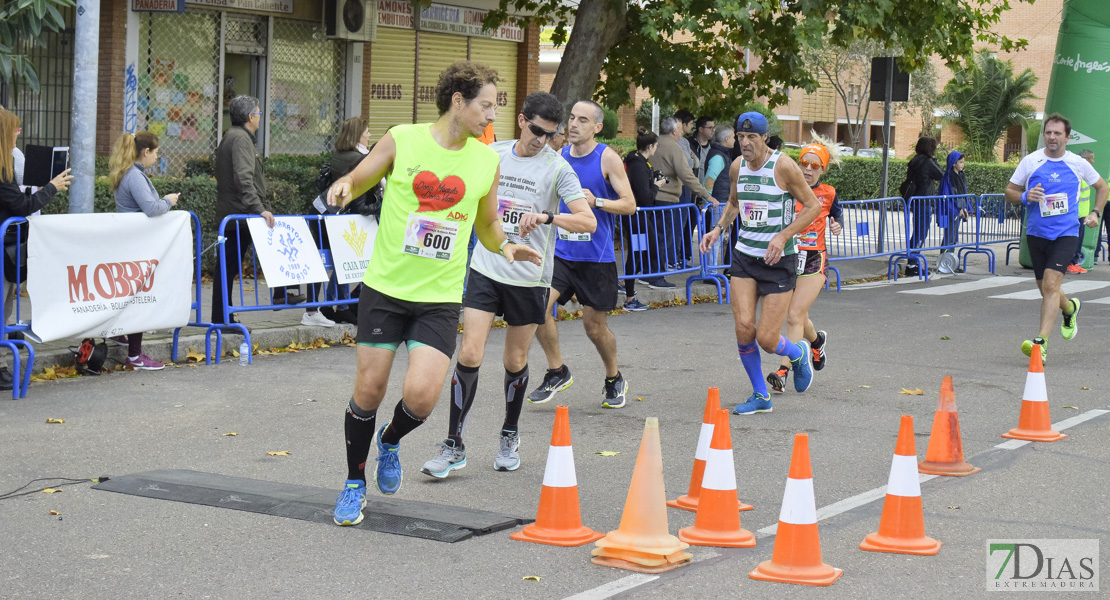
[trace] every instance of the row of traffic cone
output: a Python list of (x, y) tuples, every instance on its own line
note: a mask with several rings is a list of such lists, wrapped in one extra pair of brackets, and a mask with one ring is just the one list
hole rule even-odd
[[(689, 563), (692, 555), (685, 551), (690, 544), (725, 547), (755, 547), (755, 535), (741, 527), (739, 513), (752, 508), (738, 499), (728, 411), (720, 408), (718, 389), (710, 388), (688, 493), (665, 503), (658, 419), (648, 417), (620, 527), (605, 536), (582, 525), (570, 440), (568, 407), (558, 407), (536, 522), (511, 535), (512, 539), (564, 546), (576, 546), (595, 541), (593, 563), (649, 573), (664, 572)], [(917, 462), (912, 416), (902, 416), (878, 531), (867, 536), (859, 547), (863, 550), (924, 555), (937, 555), (942, 542), (926, 536), (918, 472), (962, 477), (980, 471), (964, 460), (952, 378), (945, 376), (925, 460)], [(807, 435), (797, 433), (771, 560), (762, 562), (748, 575), (753, 579), (812, 585), (831, 585), (843, 572), (822, 562)], [(1051, 429), (1042, 363), (1031, 359), (1018, 427), (1003, 435), (1009, 438), (1052, 441), (1066, 437)], [(677, 538), (669, 533), (665, 505), (696, 511), (695, 525), (680, 530)]]

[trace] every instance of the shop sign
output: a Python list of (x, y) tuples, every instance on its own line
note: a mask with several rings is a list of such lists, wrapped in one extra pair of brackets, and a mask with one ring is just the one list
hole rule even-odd
[(185, 8), (185, 0), (132, 0), (132, 12), (184, 12)]
[[(293, 13), (293, 0), (184, 0), (187, 4), (192, 5), (219, 8), (257, 11), (262, 12), (285, 13)], [(133, 0), (137, 2), (141, 0)]]
[(408, 29), (413, 29), (415, 22), (414, 15), (411, 3), (406, 0), (377, 0), (377, 10), (378, 26)]
[(421, 30), (428, 31), (435, 31), (452, 34), (471, 36), (478, 36), (517, 42), (523, 42), (524, 37), (522, 28), (512, 23), (503, 23), (492, 31), (483, 28), (483, 22), (489, 11), (433, 3), (421, 12), (420, 17)]

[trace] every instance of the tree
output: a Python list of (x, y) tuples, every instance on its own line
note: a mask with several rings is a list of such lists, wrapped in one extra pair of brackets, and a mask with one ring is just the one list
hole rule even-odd
[(66, 22), (57, 8), (75, 6), (74, 0), (0, 0), (0, 81), (11, 84), (25, 83), (35, 92), (39, 92), (39, 79), (33, 64), (25, 54), (32, 45), (41, 46), (45, 45), (41, 35), (44, 30), (55, 32), (63, 30)]
[(965, 62), (972, 54), (974, 43), (986, 42), (1006, 51), (1026, 46), (1025, 40), (1013, 40), (990, 31), (1013, 2), (1029, 3), (1033, 0), (934, 0), (930, 2), (893, 2), (889, 0), (748, 0), (744, 2), (722, 0), (581, 0), (577, 5), (559, 0), (499, 0), (499, 8), (490, 12), (484, 24), (493, 28), (516, 12), (532, 13), (541, 24), (555, 24), (555, 44), (568, 43), (551, 90), (569, 105), (579, 99), (595, 97), (614, 109), (630, 101), (630, 83), (646, 89), (662, 104), (694, 107), (707, 114), (735, 114), (745, 102), (764, 97), (772, 107), (788, 101), (787, 88), (816, 91), (819, 76), (804, 67), (803, 52), (814, 40), (826, 40), (830, 47), (848, 48), (854, 43), (885, 43), (897, 52), (901, 67), (909, 72), (921, 67), (935, 50), (951, 65)]
[(995, 162), (995, 145), (1010, 126), (1024, 125), (1024, 119), (1031, 117), (1035, 109), (1024, 101), (1035, 98), (1031, 91), (1038, 79), (1030, 68), (1015, 77), (1012, 62), (999, 60), (991, 51), (983, 50), (976, 54), (974, 64), (959, 73), (946, 84), (939, 101), (954, 108), (946, 119), (956, 124), (963, 132), (965, 140), (961, 147), (970, 161), (983, 162)]
[(937, 89), (937, 70), (933, 63), (926, 61), (921, 68), (911, 74), (910, 92), (909, 101), (905, 105), (909, 110), (918, 112), (921, 120), (921, 128), (917, 137), (935, 136), (937, 120), (935, 112), (939, 96)]
[(855, 42), (848, 48), (841, 48), (824, 45), (811, 47), (806, 53), (806, 63), (821, 74), (823, 78), (836, 92), (840, 103), (843, 105), (848, 128), (848, 145), (852, 147), (854, 153), (859, 149), (861, 136), (868, 123), (868, 117), (870, 106), (870, 71), (872, 57), (890, 56), (892, 52), (873, 42)]

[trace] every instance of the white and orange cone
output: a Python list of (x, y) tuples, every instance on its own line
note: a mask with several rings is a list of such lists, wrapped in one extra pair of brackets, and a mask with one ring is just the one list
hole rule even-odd
[(582, 525), (577, 484), (571, 442), (569, 423), (569, 410), (567, 406), (558, 406), (546, 465), (543, 484), (535, 523), (526, 526), (521, 531), (512, 533), (510, 537), (515, 540), (567, 547), (580, 546), (599, 539), (604, 535)]
[(771, 560), (760, 563), (749, 575), (751, 579), (818, 586), (829, 586), (844, 572), (822, 562), (821, 552), (807, 434), (796, 434), (790, 470), (787, 481)]
[(947, 375), (943, 378), (942, 386), (927, 448), (925, 460), (918, 462), (919, 472), (929, 474), (948, 476), (965, 476), (977, 473), (981, 469), (965, 462), (952, 376)]
[(859, 548), (870, 551), (922, 555), (937, 555), (942, 543), (925, 535), (923, 512), (912, 417), (904, 414), (901, 418), (899, 433), (889, 475), (886, 496), (878, 532), (869, 534), (861, 544)]
[(1040, 351), (1040, 345), (1036, 344), (1032, 350), (1026, 383), (1023, 394), (1018, 426), (1001, 436), (1006, 438), (1042, 442), (1054, 442), (1068, 437), (1052, 429), (1045, 378)]
[(753, 547), (757, 544), (754, 535), (741, 527), (737, 498), (735, 469), (728, 409), (719, 409), (701, 486), (701, 494), (694, 525), (678, 531), (679, 540), (694, 545), (722, 547)]
[[(668, 506), (693, 512), (697, 511), (701, 490), (701, 483), (704, 475), (710, 444), (714, 434), (714, 424), (717, 417), (717, 413), (721, 408), (719, 398), (719, 388), (709, 388), (692, 471), (687, 494), (680, 496), (674, 500), (667, 501)], [(754, 509), (753, 505), (738, 502), (738, 511), (748, 511)]]

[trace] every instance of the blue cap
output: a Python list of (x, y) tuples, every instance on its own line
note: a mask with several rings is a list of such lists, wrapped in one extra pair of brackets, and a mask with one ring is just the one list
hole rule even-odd
[(768, 133), (768, 123), (766, 118), (762, 113), (751, 111), (742, 114), (737, 118), (735, 130), (738, 132), (764, 134)]

